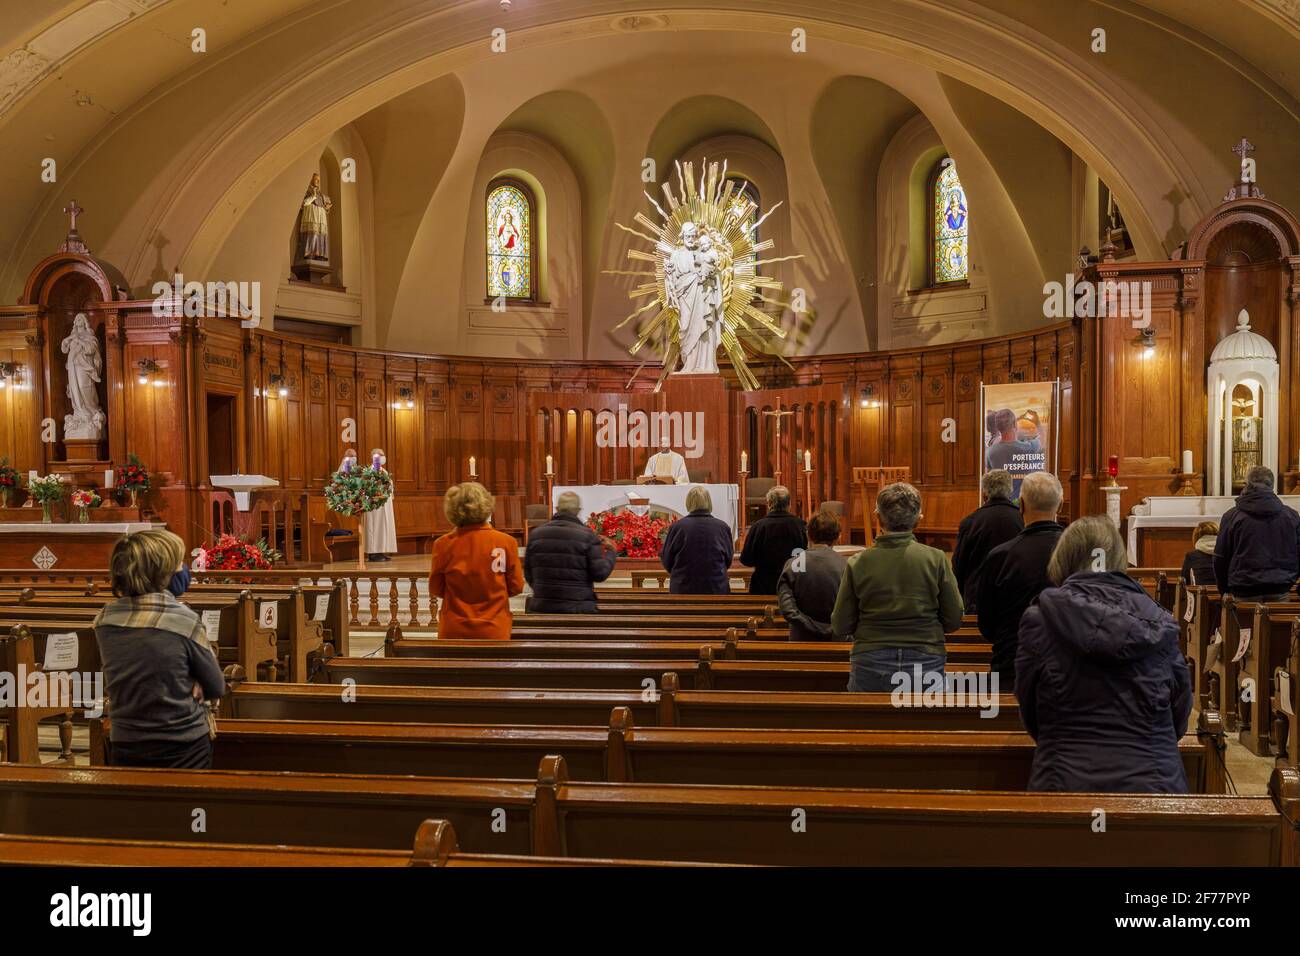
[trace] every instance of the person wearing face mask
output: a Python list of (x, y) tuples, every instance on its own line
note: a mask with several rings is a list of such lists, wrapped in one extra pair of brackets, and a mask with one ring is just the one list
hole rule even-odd
[[(388, 554), (397, 552), (397, 545), (392, 494), (382, 507), (363, 514), (365, 546), (368, 550), (367, 561), (390, 561)], [(386, 457), (382, 449), (377, 448), (372, 450), (370, 467), (387, 475)]]
[(205, 629), (197, 613), (176, 599), (189, 584), (189, 572), (183, 562), (185, 550), (182, 540), (170, 531), (154, 529), (122, 537), (115, 545), (110, 558), (110, 576), (115, 599), (98, 614), (94, 623), (103, 669), (111, 723), (107, 751), (109, 765), (209, 769), (213, 760), (207, 702), (219, 699), (225, 692), (225, 679), (205, 636)]
[(1015, 689), (1017, 649), (1021, 618), (1042, 591), (1052, 585), (1048, 572), (1049, 560), (1064, 530), (1056, 519), (1063, 496), (1062, 486), (1054, 475), (1041, 471), (1027, 474), (1021, 483), (1019, 505), (1023, 520), (1023, 530), (1016, 536), (992, 549), (978, 570), (976, 606), (980, 633), (993, 646), (989, 669), (998, 675), (1000, 693), (1013, 693)]

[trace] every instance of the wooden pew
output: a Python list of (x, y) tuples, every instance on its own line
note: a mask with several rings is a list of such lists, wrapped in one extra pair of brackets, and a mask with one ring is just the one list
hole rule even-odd
[[(212, 766), (220, 770), (278, 770), (303, 773), (407, 774), (446, 777), (522, 777), (546, 754), (563, 754), (575, 779), (628, 782), (827, 787), (990, 790), (1024, 790), (1028, 785), (1036, 745), (1024, 732), (951, 731), (778, 730), (762, 728), (634, 727), (627, 708), (614, 708), (607, 728), (491, 725), (229, 720), (219, 721)], [(1192, 793), (1224, 792), (1223, 764), (1215, 741), (1189, 732), (1179, 745)]]
[[(1300, 619), (1292, 623), (1290, 648), (1285, 669), (1280, 667), (1275, 671), (1273, 681), (1273, 746), (1279, 762), (1289, 763), (1293, 767), (1300, 767), (1300, 709)], [(1289, 698), (1283, 698), (1283, 673), (1289, 678)], [(1285, 713), (1289, 708), (1291, 715)]]
[[(384, 658), (334, 658), (324, 662), (323, 682), (337, 684), (350, 679), (357, 684), (466, 687), (581, 689), (657, 689), (666, 672), (677, 672), (682, 686), (692, 689), (810, 691), (823, 692), (844, 691), (848, 686), (849, 662), (815, 662), (715, 661), (711, 645), (700, 646), (697, 660), (519, 660)], [(987, 663), (954, 665), (964, 672), (988, 672)]]
[(1219, 643), (1218, 651), (1214, 651), (1214, 657), (1221, 657), (1224, 650), (1218, 633), (1221, 622), (1221, 599), (1216, 587), (1202, 585), (1186, 586), (1187, 600), (1192, 606), (1192, 616), (1187, 628), (1187, 643), (1186, 652), (1193, 679), (1193, 690), (1198, 708), (1210, 706), (1217, 710), (1220, 705), (1220, 693), (1219, 680), (1209, 665), (1212, 643)]
[[(272, 843), (408, 849), (413, 830), (431, 816), (451, 821), (462, 847), (477, 853), (792, 865), (1034, 865), (1231, 866), (1294, 866), (1300, 856), (1300, 775), (1292, 768), (1276, 768), (1268, 797), (845, 790), (571, 782), (563, 758), (548, 754), (535, 778), (523, 781), (205, 771), (0, 767), (0, 815), (10, 833), (195, 842)], [(193, 833), (194, 808), (205, 810), (207, 833)], [(1107, 837), (1093, 831), (1099, 811), (1106, 815)]]
[(714, 864), (656, 861), (466, 853), (460, 849), (451, 823), (444, 820), (427, 820), (419, 825), (411, 851), (395, 850), (217, 843), (191, 843), (141, 840), (13, 835), (0, 833), (0, 866), (116, 867), (442, 867), (709, 866)]
[[(631, 584), (633, 588), (648, 590), (652, 584), (661, 589), (666, 591), (670, 574), (662, 568), (653, 569), (634, 569), (630, 571)], [(738, 565), (731, 565), (727, 572), (728, 581), (734, 586), (738, 583), (747, 593), (753, 569)]]
[[(810, 661), (848, 662), (851, 644), (841, 642), (744, 641), (732, 630), (721, 640), (705, 640), (701, 637), (678, 640), (588, 640), (566, 641), (557, 640), (463, 641), (433, 640), (400, 640), (386, 645), (385, 655), (395, 658), (446, 659), (531, 660), (581, 659), (590, 660), (629, 659), (687, 659), (698, 654), (702, 646), (711, 646), (716, 660)], [(950, 664), (989, 663), (992, 645), (982, 643), (947, 644), (947, 659)]]
[(388, 686), (356, 688), (346, 699), (338, 687), (318, 684), (244, 684), (222, 700), (221, 717), (272, 720), (558, 725), (604, 726), (613, 707), (628, 707), (637, 726), (761, 727), (778, 729), (1021, 730), (1018, 701), (1012, 695), (1001, 695), (987, 702), (997, 708), (982, 708), (976, 700), (948, 707), (901, 707), (887, 694), (809, 693), (681, 690), (676, 674), (666, 674), (660, 691), (503, 689)]
[(1273, 683), (1275, 671), (1286, 663), (1290, 647), (1292, 624), (1300, 614), (1300, 603), (1265, 603), (1233, 599), (1230, 595), (1223, 602), (1225, 656), (1232, 657), (1241, 645), (1244, 630), (1249, 630), (1249, 644), (1243, 660), (1233, 668), (1235, 673), (1231, 684), (1223, 684), (1236, 690), (1233, 702), (1234, 722), (1241, 742), (1256, 755), (1265, 756), (1272, 752), (1271, 739), (1273, 731)]
[(57, 702), (43, 706), (28, 706), (26, 680), (19, 681), (19, 675), (46, 674), (43, 664), (45, 656), (37, 657), (36, 644), (31, 630), (23, 624), (14, 624), (0, 628), (0, 673), (10, 675), (15, 682), (14, 691), (25, 696), (10, 706), (0, 702), (0, 732), (3, 736), (3, 760), (31, 765), (40, 763), (38, 725), (43, 721), (58, 717), (61, 752), (59, 761), (72, 765), (73, 709), (69, 702)]

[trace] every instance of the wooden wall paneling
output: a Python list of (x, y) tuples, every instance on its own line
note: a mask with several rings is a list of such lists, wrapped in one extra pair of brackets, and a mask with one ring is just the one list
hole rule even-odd
[(9, 457), (9, 463), (23, 475), (33, 468), (43, 471), (44, 464), (40, 440), (40, 414), (41, 382), (39, 353), (34, 354), (28, 342), (29, 332), (16, 323), (10, 325), (0, 322), (0, 361), (12, 362), (19, 367), (16, 378), (8, 381), (0, 392), (0, 446), (0, 454)]
[[(914, 476), (919, 482), (943, 485), (952, 483), (952, 459), (955, 442), (944, 441), (951, 415), (951, 352), (940, 351), (923, 354), (920, 378), (921, 432), (918, 438), (921, 451), (921, 469), (914, 471)], [(954, 426), (950, 437), (956, 438)]]
[(889, 372), (888, 439), (885, 465), (911, 468), (914, 478), (920, 479), (920, 457), (918, 451), (920, 417), (917, 412), (917, 395), (920, 372), (920, 354), (898, 356), (891, 360)]
[(492, 480), (489, 467), (490, 459), (485, 442), (483, 366), (475, 362), (452, 363), (449, 369), (452, 383), (452, 412), (450, 437), (454, 452), (449, 480), (453, 483), (469, 480), (468, 458), (476, 458), (477, 481), (486, 485)]
[[(357, 369), (357, 381), (358, 385), (357, 402), (359, 434), (357, 451), (362, 465), (370, 463), (373, 449), (381, 448), (387, 451), (389, 444), (389, 431), (392, 410), (388, 384), (388, 355), (358, 354)], [(399, 463), (394, 460), (393, 464), (396, 468)]]
[(980, 460), (983, 449), (984, 429), (979, 413), (980, 401), (979, 387), (980, 375), (979, 355), (977, 350), (966, 349), (955, 352), (952, 379), (953, 398), (952, 415), (956, 422), (958, 440), (952, 451), (952, 482), (956, 487), (977, 488), (980, 474)]

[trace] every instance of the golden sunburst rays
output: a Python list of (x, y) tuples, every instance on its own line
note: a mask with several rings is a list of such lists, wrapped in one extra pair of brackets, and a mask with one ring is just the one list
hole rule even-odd
[[(785, 338), (785, 331), (760, 305), (785, 307), (779, 296), (784, 286), (778, 280), (759, 274), (759, 267), (802, 258), (798, 255), (758, 258), (774, 246), (773, 240), (752, 241), (759, 227), (782, 204), (778, 203), (762, 214), (741, 183), (727, 177), (727, 165), (704, 161), (697, 181), (693, 162), (676, 162), (676, 190), (670, 182), (662, 183), (662, 203), (648, 191), (644, 193), (659, 221), (639, 211), (632, 220), (637, 228), (615, 224), (649, 248), (629, 248), (626, 258), (645, 267), (603, 272), (641, 279), (629, 291), (630, 300), (652, 297), (617, 324), (615, 330), (639, 319), (638, 338), (628, 350), (631, 356), (654, 350), (663, 364), (654, 390), (659, 390), (681, 356), (680, 325), (677, 308), (668, 301), (664, 281), (665, 261), (671, 256), (685, 223), (694, 223), (701, 234), (709, 234), (717, 254), (722, 303), (719, 340), (745, 391), (760, 387), (749, 366), (749, 353), (784, 358), (775, 344)], [(648, 354), (633, 375), (632, 381), (652, 359)]]

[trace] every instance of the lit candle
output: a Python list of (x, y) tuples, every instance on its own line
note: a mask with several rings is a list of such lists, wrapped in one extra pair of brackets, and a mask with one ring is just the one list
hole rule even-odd
[(105, 470), (104, 477), (104, 487), (107, 489), (112, 489), (115, 485), (115, 472), (112, 468)]
[(805, 470), (810, 471), (812, 470), (812, 460), (810, 451), (804, 451), (804, 462)]
[(740, 454), (740, 471), (746, 473), (748, 472), (748, 457), (746, 451), (742, 450)]
[(1113, 455), (1109, 457), (1108, 466), (1108, 473), (1111, 478), (1116, 478), (1118, 474), (1118, 456)]
[(476, 470), (476, 460), (472, 455), (469, 459), (469, 474), (471, 478), (477, 477)]
[(553, 468), (553, 457), (549, 453), (546, 457), (546, 475), (551, 477), (554, 473)]
[(1193, 474), (1193, 454), (1191, 450), (1184, 450), (1182, 454), (1182, 474)]

